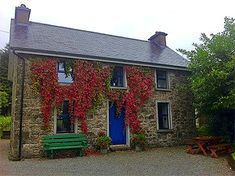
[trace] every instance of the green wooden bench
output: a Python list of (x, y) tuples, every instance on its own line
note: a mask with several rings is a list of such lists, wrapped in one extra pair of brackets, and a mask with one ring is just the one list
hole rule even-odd
[(82, 134), (59, 134), (57, 135), (52, 135), (44, 136), (42, 139), (44, 151), (46, 152), (50, 159), (54, 158), (55, 151), (64, 150), (74, 150), (78, 151), (80, 156), (83, 156), (85, 148), (87, 148), (87, 139), (86, 135)]

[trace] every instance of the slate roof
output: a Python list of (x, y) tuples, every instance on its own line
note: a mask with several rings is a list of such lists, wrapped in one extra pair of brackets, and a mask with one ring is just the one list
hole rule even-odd
[(101, 58), (115, 62), (119, 62), (120, 61), (129, 63), (150, 64), (154, 66), (157, 65), (179, 67), (183, 68), (187, 67), (188, 61), (184, 58), (168, 47), (161, 48), (154, 44), (149, 41), (140, 40), (105, 34), (81, 30), (57, 26), (33, 22), (29, 22), (27, 30), (15, 30), (15, 24), (14, 19), (11, 20), (10, 43), (10, 48), (17, 50), (31, 51), (43, 53), (60, 54), (77, 57)]

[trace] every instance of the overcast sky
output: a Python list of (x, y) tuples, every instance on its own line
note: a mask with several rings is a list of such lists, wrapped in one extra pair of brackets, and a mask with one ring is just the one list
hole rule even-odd
[(10, 19), (14, 18), (15, 10), (15, 6), (18, 6), (23, 3), (29, 8), (31, 9), (30, 21), (38, 22), (86, 30), (140, 39), (146, 40), (157, 31), (162, 31), (168, 33), (167, 40), (167, 45), (173, 49), (181, 48), (186, 49), (192, 49), (192, 42), (198, 42), (199, 34), (203, 32), (207, 34), (216, 33), (223, 30), (224, 16), (235, 17), (235, 0), (65, 0), (0, 0), (0, 48), (3, 48), (9, 40)]

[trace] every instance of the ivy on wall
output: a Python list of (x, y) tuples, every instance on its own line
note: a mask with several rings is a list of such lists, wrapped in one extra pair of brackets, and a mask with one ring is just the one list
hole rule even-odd
[(40, 61), (33, 63), (31, 68), (32, 74), (32, 78), (34, 89), (37, 88), (41, 96), (41, 113), (42, 111), (45, 126), (48, 126), (48, 123), (51, 116), (51, 111), (53, 107), (59, 108), (65, 99), (69, 101), (69, 111), (73, 119), (78, 118), (81, 122), (81, 129), (84, 133), (88, 132), (86, 121), (86, 114), (89, 112), (96, 112), (104, 100), (108, 99), (116, 103), (117, 111), (120, 112), (123, 106), (125, 109), (125, 119), (126, 125), (129, 125), (132, 133), (136, 133), (141, 130), (140, 121), (137, 115), (141, 108), (153, 93), (154, 89), (154, 75), (153, 71), (134, 66), (123, 66), (126, 72), (128, 85), (127, 89), (110, 89), (110, 83), (113, 67), (111, 66), (104, 65), (98, 62), (75, 60), (70, 60), (65, 68), (68, 70), (72, 65), (73, 68), (74, 80), (72, 84), (64, 85), (58, 83), (57, 68), (58, 59), (49, 58), (49, 59)]

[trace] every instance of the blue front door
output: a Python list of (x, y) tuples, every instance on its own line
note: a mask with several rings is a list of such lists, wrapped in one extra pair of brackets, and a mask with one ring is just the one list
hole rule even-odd
[(109, 136), (110, 136), (112, 140), (112, 144), (115, 145), (126, 144), (126, 133), (125, 122), (125, 118), (124, 120), (125, 115), (124, 108), (118, 117), (117, 115), (116, 117), (116, 108), (114, 104), (110, 102), (109, 105)]

